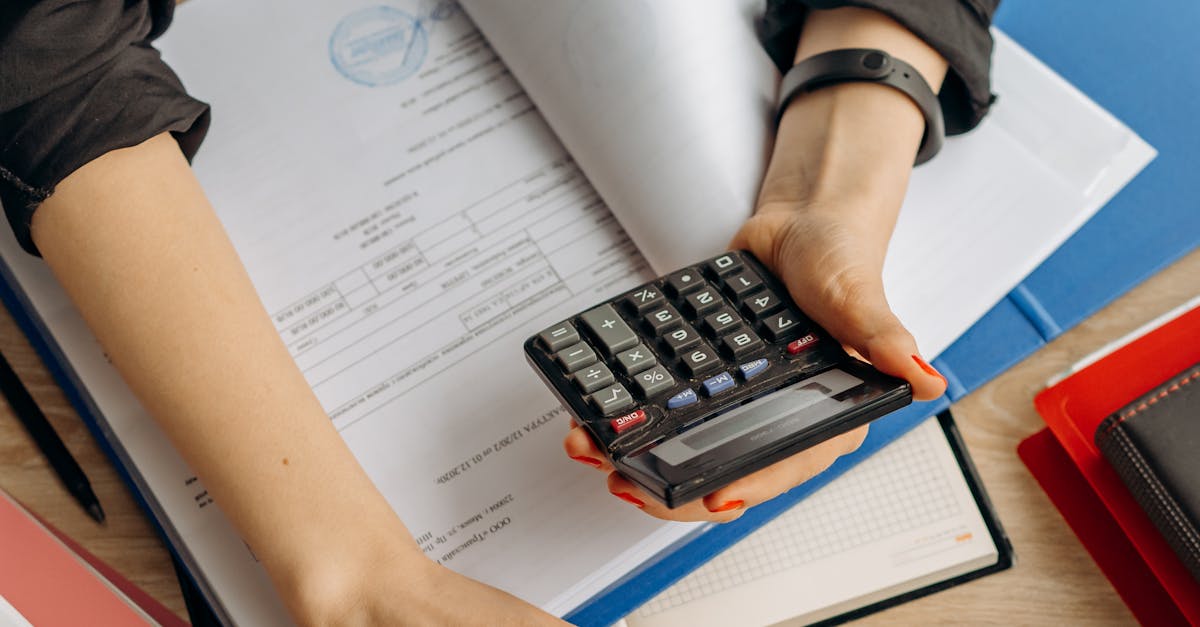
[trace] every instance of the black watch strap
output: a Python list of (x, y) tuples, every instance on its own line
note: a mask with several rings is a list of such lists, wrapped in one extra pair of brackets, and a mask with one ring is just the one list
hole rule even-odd
[(789, 103), (800, 94), (838, 83), (853, 82), (872, 82), (887, 85), (904, 93), (916, 103), (924, 118), (925, 130), (915, 161), (915, 166), (928, 161), (940, 150), (944, 139), (944, 121), (939, 101), (928, 84), (913, 66), (878, 49), (841, 49), (818, 54), (803, 60), (788, 71), (781, 81), (776, 119), (777, 125)]

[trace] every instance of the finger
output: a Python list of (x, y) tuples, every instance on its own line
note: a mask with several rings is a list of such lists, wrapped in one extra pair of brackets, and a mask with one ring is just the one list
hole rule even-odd
[(608, 475), (608, 489), (614, 496), (656, 518), (682, 522), (727, 522), (738, 519), (745, 511), (744, 507), (731, 508), (717, 512), (709, 511), (702, 500), (697, 500), (673, 509), (667, 507), (647, 494), (634, 484), (615, 471)]
[(880, 371), (907, 380), (912, 387), (914, 400), (932, 400), (942, 395), (947, 387), (947, 380), (922, 358), (915, 340), (887, 305), (880, 286), (868, 292), (859, 292), (858, 304), (850, 306), (857, 313), (833, 317), (832, 313), (822, 313), (831, 318), (831, 322), (816, 320), (842, 342), (849, 346)]
[(595, 444), (585, 429), (575, 424), (565, 437), (563, 445), (566, 453), (571, 459), (587, 466), (607, 472), (613, 470), (605, 456)]
[(719, 511), (733, 503), (741, 503), (742, 509), (751, 507), (772, 499), (801, 484), (827, 469), (838, 457), (856, 450), (866, 438), (867, 427), (863, 426), (821, 443), (738, 480), (706, 496), (703, 500), (705, 507), (710, 511)]
[(947, 380), (921, 357), (915, 340), (891, 309), (886, 298), (881, 277), (873, 262), (867, 263), (850, 257), (845, 248), (836, 246), (825, 254), (813, 258), (811, 252), (792, 253), (785, 243), (778, 263), (783, 279), (794, 299), (804, 312), (839, 341), (861, 355), (881, 371), (909, 381), (916, 400), (931, 400), (940, 396), (946, 390)]

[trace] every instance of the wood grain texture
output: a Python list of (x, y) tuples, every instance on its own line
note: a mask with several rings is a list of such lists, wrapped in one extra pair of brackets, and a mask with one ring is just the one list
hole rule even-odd
[[(1125, 625), (1135, 621), (1016, 455), (1017, 443), (1043, 426), (1031, 400), (1047, 379), (1087, 354), (1200, 293), (1200, 251), (1195, 251), (955, 405), (959, 426), (1017, 553), (1017, 565), (1012, 569), (859, 620), (864, 625), (920, 624)], [(61, 486), (6, 404), (0, 407), (0, 486), (51, 522), (181, 616), (187, 616), (167, 551), (108, 460), (102, 453), (7, 312), (0, 313), (0, 347), (87, 473), (109, 519), (102, 527), (88, 517)]]

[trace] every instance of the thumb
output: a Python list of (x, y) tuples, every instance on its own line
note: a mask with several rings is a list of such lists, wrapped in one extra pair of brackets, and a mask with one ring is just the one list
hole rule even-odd
[(904, 379), (911, 384), (915, 400), (932, 400), (942, 395), (947, 387), (946, 379), (921, 357), (916, 341), (893, 312), (887, 302), (881, 277), (858, 265), (852, 265), (824, 280), (812, 278), (815, 273), (804, 269), (808, 266), (782, 260), (783, 279), (794, 299), (804, 312), (844, 345), (856, 351), (880, 371)]

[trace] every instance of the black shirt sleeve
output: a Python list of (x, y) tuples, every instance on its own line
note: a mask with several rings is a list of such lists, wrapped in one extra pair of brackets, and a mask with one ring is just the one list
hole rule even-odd
[(880, 11), (906, 27), (940, 53), (948, 61), (949, 69), (939, 95), (948, 135), (961, 134), (974, 128), (986, 114), (994, 98), (990, 91), (990, 65), (993, 41), (988, 29), (1000, 0), (769, 0), (762, 27), (764, 44), (781, 72), (791, 67), (804, 17), (808, 9), (828, 9), (846, 6), (853, 6)]
[(177, 77), (149, 43), (165, 29), (173, 14), (173, 0), (4, 0), (0, 9), (0, 202), (22, 248), (37, 255), (29, 230), (34, 211), (58, 183), (81, 166), (111, 150), (132, 146), (163, 132), (171, 131), (190, 160), (208, 128), (208, 105), (189, 97)]

